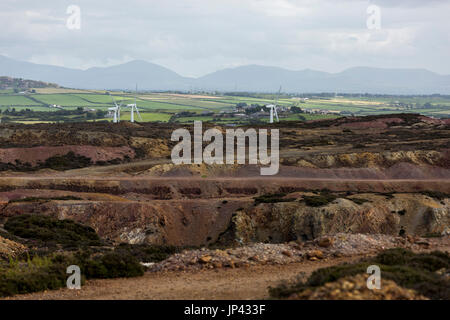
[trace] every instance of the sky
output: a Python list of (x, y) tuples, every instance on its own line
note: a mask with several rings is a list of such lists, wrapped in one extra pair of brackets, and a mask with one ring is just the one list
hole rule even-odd
[[(81, 69), (114, 65), (134, 60), (144, 60), (164, 66), (184, 76), (197, 77), (225, 68), (254, 64), (281, 67), (292, 70), (311, 69), (330, 72), (338, 72), (350, 67), (361, 66), (392, 68), (423, 68), (441, 74), (450, 74), (450, 1), (442, 0), (223, 0), (132, 0), (122, 1), (100, 0), (0, 0), (0, 54), (19, 60)], [(72, 6), (79, 7), (79, 20), (75, 11), (67, 10)], [(379, 10), (374, 12), (374, 5)]]

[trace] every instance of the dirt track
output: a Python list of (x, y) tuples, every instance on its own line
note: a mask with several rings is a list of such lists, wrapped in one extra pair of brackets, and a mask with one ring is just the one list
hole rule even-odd
[(278, 177), (236, 178), (224, 177), (214, 178), (180, 177), (81, 177), (35, 176), (17, 176), (11, 177), (1, 176), (0, 181), (0, 190), (7, 191), (18, 189), (24, 189), (61, 190), (83, 192), (96, 192), (114, 194), (124, 194), (128, 192), (151, 194), (153, 191), (156, 199), (160, 198), (162, 189), (166, 190), (163, 199), (174, 199), (191, 195), (186, 191), (195, 189), (195, 198), (217, 198), (243, 196), (280, 192), (280, 188), (291, 191), (314, 190), (328, 189), (332, 191), (379, 192), (403, 192), (436, 191), (450, 193), (450, 179), (399, 179), (395, 180), (353, 179), (317, 179)]
[(205, 270), (197, 272), (178, 272), (146, 273), (143, 277), (126, 279), (100, 280), (87, 281), (80, 291), (63, 289), (16, 296), (8, 299), (33, 300), (74, 300), (79, 299), (83, 300), (134, 299), (157, 300), (185, 300), (190, 299), (201, 300), (212, 299), (225, 300), (268, 299), (268, 286), (274, 286), (284, 280), (294, 280), (302, 272), (309, 274), (319, 268), (325, 267), (339, 263), (353, 261), (357, 257), (341, 258), (325, 261), (296, 263), (285, 265), (275, 265), (255, 266), (246, 268)]

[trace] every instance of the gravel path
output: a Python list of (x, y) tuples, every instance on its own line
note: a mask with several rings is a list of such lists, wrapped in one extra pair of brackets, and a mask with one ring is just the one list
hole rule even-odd
[(8, 299), (33, 300), (55, 300), (64, 299), (68, 300), (123, 299), (147, 299), (178, 300), (191, 299), (199, 300), (208, 299), (236, 299), (240, 300), (251, 299), (268, 299), (268, 287), (277, 285), (281, 281), (289, 279), (295, 280), (302, 271), (308, 274), (317, 269), (343, 262), (354, 261), (356, 257), (351, 258), (338, 258), (330, 260), (314, 261), (307, 261), (300, 263), (294, 263), (286, 265), (261, 265), (244, 268), (203, 270), (182, 272), (178, 271), (158, 272), (148, 272), (142, 277), (137, 278), (87, 281), (81, 290), (73, 290), (63, 289), (16, 296)]

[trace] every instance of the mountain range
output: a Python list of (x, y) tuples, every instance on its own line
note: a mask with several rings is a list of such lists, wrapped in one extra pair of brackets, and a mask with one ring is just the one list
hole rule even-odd
[(7, 76), (56, 83), (65, 87), (84, 89), (132, 89), (137, 82), (141, 90), (206, 90), (229, 91), (276, 92), (281, 85), (284, 92), (302, 93), (321, 92), (400, 94), (450, 94), (450, 75), (442, 75), (423, 69), (393, 69), (362, 67), (350, 68), (338, 73), (331, 73), (307, 69), (297, 71), (268, 66), (250, 65), (220, 70), (198, 78), (184, 77), (169, 69), (156, 64), (140, 60), (136, 60), (123, 64), (107, 67), (96, 67), (85, 70), (31, 63), (12, 59), (4, 56), (0, 56), (0, 76)]

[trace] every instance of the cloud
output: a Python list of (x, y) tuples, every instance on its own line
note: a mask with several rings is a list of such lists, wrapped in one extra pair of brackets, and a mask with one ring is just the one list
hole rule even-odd
[[(447, 1), (385, 0), (344, 0), (339, 2), (331, 0), (177, 0), (156, 1), (132, 0), (117, 2), (102, 0), (94, 1), (82, 0), (72, 1), (24, 0), (19, 2), (11, 0), (2, 0), (0, 4), (0, 28), (5, 31), (0, 34), (0, 52), (12, 57), (39, 63), (55, 64), (68, 67), (85, 68), (93, 66), (105, 66), (137, 59), (150, 61), (161, 64), (183, 75), (198, 76), (224, 67), (251, 64), (273, 65), (291, 69), (309, 68), (327, 71), (339, 71), (352, 66), (363, 65), (379, 67), (404, 67), (425, 68), (442, 73), (450, 73), (450, 62), (444, 58), (450, 51), (448, 12), (450, 5)], [(366, 9), (371, 3), (381, 7), (381, 29), (378, 33), (366, 28), (367, 16)], [(68, 17), (66, 10), (71, 3), (80, 6), (82, 18), (81, 30), (68, 30), (65, 25)]]

